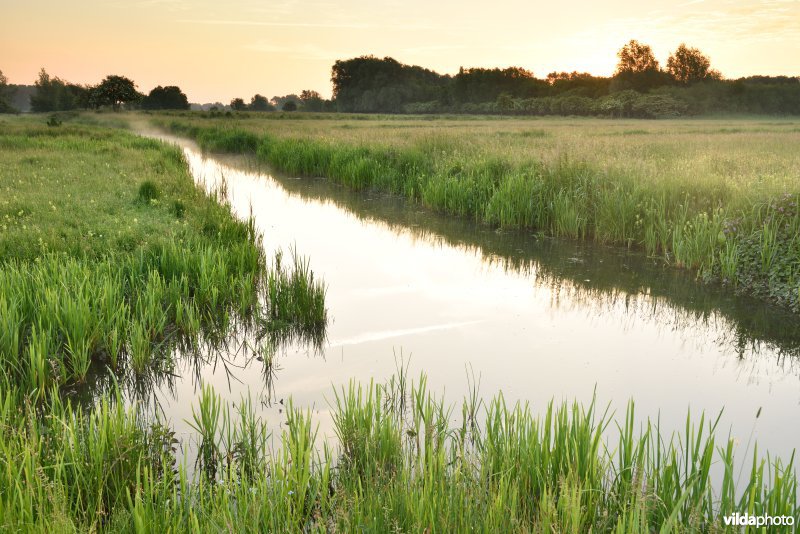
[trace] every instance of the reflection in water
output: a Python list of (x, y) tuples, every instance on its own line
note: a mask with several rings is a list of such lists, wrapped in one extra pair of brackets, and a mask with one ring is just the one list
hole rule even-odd
[(273, 402), (275, 376), (279, 368), (277, 355), (287, 347), (302, 346), (315, 355), (322, 354), (326, 336), (324, 328), (302, 328), (296, 324), (276, 325), (266, 322), (238, 321), (222, 331), (209, 329), (201, 339), (177, 338), (164, 340), (155, 350), (162, 353), (153, 360), (164, 362), (137, 373), (130, 366), (121, 365), (115, 371), (104, 365), (93, 365), (84, 383), (69, 386), (65, 392), (72, 400), (86, 407), (94, 405), (105, 394), (114, 390), (115, 385), (119, 385), (126, 402), (139, 404), (143, 417), (166, 415), (162, 401), (163, 397), (179, 399), (178, 381), (191, 384), (195, 390), (199, 390), (206, 372), (221, 372), (228, 381), (228, 390), (233, 382), (242, 383), (238, 375), (259, 370), (263, 387), (259, 395), (259, 401), (268, 406)]
[(554, 240), (524, 232), (499, 231), (418, 208), (390, 195), (350, 191), (323, 180), (268, 176), (251, 162), (238, 158), (206, 158), (182, 140), (195, 179), (210, 186), (226, 179), (232, 208), (243, 218), (251, 214), (267, 248), (297, 248), (327, 283), (326, 303), (331, 316), (326, 339), (317, 350), (298, 340), (242, 350), (246, 336), (234, 337), (225, 348), (185, 354), (170, 376), (162, 377), (148, 393), (181, 435), (186, 435), (200, 380), (211, 385), (233, 402), (248, 394), (261, 401), (261, 414), (277, 429), (285, 418), (280, 401), (292, 396), (297, 406), (312, 409), (322, 435), (332, 435), (327, 403), (332, 386), (351, 380), (384, 380), (396, 371), (395, 353), (411, 355), (411, 374), (425, 370), (433, 390), (444, 390), (448, 401), (458, 401), (468, 390), (465, 367), (479, 375), (484, 396), (502, 391), (507, 401), (530, 401), (535, 409), (555, 397), (590, 401), (596, 390), (601, 402), (611, 399), (614, 409), (635, 398), (640, 417), (659, 417), (663, 429), (681, 429), (688, 409), (716, 414), (725, 407), (722, 423), (743, 445), (758, 438), (760, 446), (786, 458), (800, 440), (800, 428), (786, 424), (800, 413), (797, 362), (800, 351), (800, 325), (794, 316), (775, 307), (694, 281), (691, 274), (664, 267), (660, 261), (623, 249)]
[[(750, 354), (769, 353), (779, 357), (777, 363), (784, 364), (787, 356), (800, 356), (800, 320), (791, 312), (749, 297), (732, 295), (728, 289), (694, 280), (691, 273), (667, 267), (661, 259), (647, 258), (638, 251), (553, 239), (523, 231), (503, 231), (419, 209), (394, 196), (372, 192), (364, 194), (321, 180), (298, 180), (271, 173), (285, 190), (302, 198), (323, 203), (329, 202), (353, 215), (366, 224), (378, 224), (396, 234), (408, 236), (412, 241), (460, 249), (465, 255), (481, 257), (487, 265), (524, 276), (534, 284), (551, 290), (553, 307), (568, 307), (585, 310), (589, 316), (620, 307), (629, 315), (648, 320), (665, 328), (691, 330), (701, 323), (721, 332), (715, 341), (723, 348), (743, 358)], [(257, 165), (239, 158), (224, 158), (228, 165), (237, 165), (258, 173)]]

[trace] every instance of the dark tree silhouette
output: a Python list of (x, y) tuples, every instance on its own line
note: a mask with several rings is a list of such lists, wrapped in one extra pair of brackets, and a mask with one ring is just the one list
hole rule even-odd
[(710, 60), (698, 48), (689, 48), (682, 42), (675, 52), (668, 58), (667, 65), (667, 70), (672, 77), (680, 83), (687, 84), (709, 79), (720, 79), (722, 75), (710, 68)]
[(127, 77), (116, 75), (109, 75), (97, 86), (92, 89), (91, 100), (95, 107), (107, 105), (111, 105), (115, 111), (118, 111), (122, 105), (134, 103), (141, 100), (142, 96), (136, 89), (135, 83)]
[(43, 112), (62, 111), (89, 107), (89, 88), (66, 82), (57, 77), (52, 77), (42, 68), (35, 84), (35, 91), (30, 97), (31, 111), (36, 112)]
[(303, 90), (300, 95), (300, 99), (302, 104), (302, 108), (306, 111), (318, 112), (323, 110), (325, 105), (325, 101), (317, 91), (309, 90)]
[(247, 105), (246, 104), (242, 98), (235, 98), (231, 100), (230, 105), (233, 110), (238, 111), (243, 111), (247, 109)]
[(249, 109), (253, 111), (274, 111), (275, 108), (270, 103), (266, 97), (259, 94), (257, 94), (252, 97)]
[(7, 81), (7, 79), (4, 74), (0, 70), (0, 113), (11, 113), (15, 111), (9, 102), (11, 96)]
[(333, 66), (331, 78), (336, 106), (339, 111), (356, 112), (388, 112), (395, 113), (402, 112), (406, 103), (437, 100), (442, 93), (442, 88), (450, 78), (421, 67), (405, 65), (390, 57), (381, 59), (373, 56), (363, 56), (346, 60), (337, 60)]
[(169, 86), (165, 87), (159, 86), (152, 90), (142, 101), (142, 108), (156, 110), (160, 109), (189, 109), (190, 107), (187, 96), (176, 86)]
[(297, 109), (297, 105), (294, 100), (289, 100), (284, 103), (282, 107), (282, 111), (291, 112), (296, 111)]
[(617, 67), (616, 73), (642, 73), (659, 69), (659, 63), (655, 58), (651, 48), (649, 45), (642, 44), (635, 40), (631, 40), (617, 53), (619, 60)]
[(659, 65), (649, 45), (642, 44), (635, 40), (631, 40), (617, 53), (619, 60), (610, 90), (615, 91), (632, 89), (645, 92), (657, 87), (669, 84), (671, 80), (669, 75), (660, 70)]

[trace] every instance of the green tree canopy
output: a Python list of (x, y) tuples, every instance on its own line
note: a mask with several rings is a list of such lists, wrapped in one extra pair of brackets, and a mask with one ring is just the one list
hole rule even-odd
[(134, 103), (141, 100), (142, 96), (136, 89), (135, 83), (127, 77), (116, 75), (109, 75), (97, 86), (92, 89), (91, 99), (94, 106), (98, 107), (106, 105), (111, 105), (115, 110), (119, 110), (122, 105)]
[(698, 48), (689, 48), (682, 42), (675, 52), (668, 58), (667, 65), (667, 70), (674, 79), (681, 83), (687, 84), (708, 79), (717, 79), (721, 78), (719, 72), (715, 71), (710, 68), (710, 60)]

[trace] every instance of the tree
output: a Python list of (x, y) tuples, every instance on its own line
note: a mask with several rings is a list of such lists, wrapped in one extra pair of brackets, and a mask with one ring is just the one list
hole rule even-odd
[(117, 112), (122, 105), (134, 103), (141, 100), (142, 96), (136, 89), (135, 83), (127, 77), (115, 75), (109, 75), (97, 86), (92, 89), (91, 99), (94, 106), (98, 107), (106, 105), (111, 105)]
[(301, 103), (301, 99), (298, 95), (294, 94), (289, 94), (284, 96), (274, 96), (270, 99), (270, 103), (277, 109), (283, 109), (283, 106), (289, 101), (294, 101), (295, 106), (299, 107)]
[(317, 91), (309, 90), (303, 90), (300, 95), (300, 99), (302, 103), (302, 106), (305, 111), (311, 111), (316, 112), (324, 110), (324, 100)]
[(515, 106), (513, 98), (509, 93), (504, 92), (497, 96), (495, 103), (496, 107), (499, 112), (503, 114), (508, 113), (513, 110)]
[(284, 103), (282, 107), (282, 111), (290, 112), (298, 110), (297, 109), (297, 105), (295, 101), (293, 100), (289, 100)]
[(658, 61), (656, 60), (650, 47), (635, 40), (631, 40), (617, 53), (619, 60), (614, 78), (610, 88), (614, 91), (633, 89), (639, 91), (648, 91), (656, 87), (671, 84), (671, 78), (668, 74), (660, 70)]
[(635, 40), (631, 40), (617, 53), (619, 60), (616, 72), (617, 74), (626, 73), (640, 73), (659, 70), (659, 65), (653, 54), (651, 47), (648, 45), (642, 44)]
[(252, 97), (249, 109), (253, 111), (274, 111), (275, 108), (271, 105), (266, 97), (259, 94), (257, 94)]
[(10, 113), (15, 111), (14, 109), (8, 101), (10, 97), (8, 86), (7, 79), (4, 74), (0, 70), (0, 113)]
[(30, 97), (31, 111), (36, 112), (43, 112), (62, 111), (89, 107), (89, 88), (66, 82), (57, 77), (51, 77), (45, 70), (41, 68), (33, 93)]
[(710, 60), (698, 48), (689, 48), (682, 42), (675, 52), (668, 58), (667, 65), (667, 70), (672, 77), (677, 81), (684, 84), (688, 84), (708, 79), (721, 79), (719, 72), (710, 69)]
[(243, 111), (247, 109), (247, 105), (246, 104), (242, 98), (235, 98), (231, 100), (230, 105), (233, 110), (238, 111)]
[(145, 109), (151, 109), (155, 110), (160, 109), (189, 109), (190, 107), (187, 96), (176, 86), (170, 86), (164, 87), (158, 86), (152, 90), (142, 101), (142, 107)]
[(336, 108), (340, 111), (355, 112), (402, 112), (406, 103), (431, 101), (438, 99), (443, 86), (451, 79), (419, 66), (405, 65), (390, 57), (380, 59), (373, 56), (362, 56), (357, 58), (336, 61), (332, 68), (331, 77)]

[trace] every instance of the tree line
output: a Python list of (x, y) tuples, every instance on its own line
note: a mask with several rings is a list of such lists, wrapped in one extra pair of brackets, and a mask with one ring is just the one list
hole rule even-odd
[(324, 99), (317, 91), (311, 90), (303, 90), (299, 95), (295, 94), (291, 94), (283, 96), (275, 96), (269, 99), (262, 95), (258, 94), (254, 95), (248, 103), (242, 98), (235, 98), (230, 101), (230, 109), (237, 111), (254, 111), (263, 112), (280, 110), (290, 112), (299, 110), (313, 112), (331, 112), (336, 111), (334, 103), (330, 100)]
[[(728, 80), (712, 67), (710, 59), (698, 49), (681, 43), (662, 67), (649, 46), (632, 39), (619, 50), (617, 68), (612, 76), (604, 77), (582, 72), (552, 72), (542, 79), (523, 68), (460, 68), (456, 75), (443, 75), (423, 67), (404, 64), (390, 57), (378, 58), (370, 55), (336, 61), (331, 70), (333, 97), (329, 101), (313, 90), (270, 98), (257, 93), (248, 100), (234, 97), (228, 105), (211, 106), (211, 111), (290, 111), (376, 113), (443, 113), (595, 116), (651, 118), (721, 113), (782, 114), (800, 115), (800, 77), (754, 76)], [(158, 86), (146, 94), (139, 93), (134, 82), (123, 76), (108, 76), (95, 86), (73, 84), (51, 76), (42, 68), (30, 98), (31, 111), (40, 112), (101, 108), (190, 109), (186, 94), (177, 86)], [(0, 71), (0, 113), (15, 111), (10, 103), (11, 90)]]
[[(30, 98), (30, 109), (34, 112), (45, 112), (66, 111), (80, 109), (96, 109), (107, 107), (118, 110), (124, 107), (156, 110), (161, 109), (189, 109), (190, 106), (186, 94), (177, 86), (158, 86), (146, 94), (140, 93), (132, 80), (124, 76), (109, 75), (96, 85), (85, 85), (75, 84), (50, 75), (41, 68)], [(8, 86), (6, 77), (0, 71), (0, 112), (12, 112), (16, 111), (10, 104), (12, 89)]]
[[(177, 86), (158, 86), (146, 94), (140, 93), (135, 83), (127, 77), (116, 75), (109, 75), (96, 85), (83, 85), (71, 83), (49, 74), (42, 68), (30, 94), (30, 110), (34, 112), (45, 112), (66, 111), (80, 109), (97, 109), (107, 107), (116, 110), (122, 109), (169, 110), (187, 110), (191, 107), (186, 94)], [(304, 90), (298, 95), (273, 96), (270, 100), (259, 94), (254, 95), (248, 102), (241, 98), (232, 99), (229, 107), (222, 104), (211, 106), (211, 111), (220, 111), (220, 107), (240, 111), (294, 111), (331, 112), (336, 111), (333, 101), (324, 99), (317, 91)], [(0, 70), (0, 113), (13, 113), (17, 111), (11, 104), (15, 88), (8, 85), (6, 78)]]
[(649, 46), (632, 39), (619, 50), (617, 67), (613, 76), (605, 77), (578, 72), (551, 72), (544, 78), (538, 78), (531, 72), (518, 66), (504, 69), (460, 68), (456, 75), (443, 75), (418, 66), (405, 65), (390, 57), (382, 58), (366, 56), (336, 61), (332, 68), (333, 97), (337, 111), (363, 113), (483, 113), (542, 115), (577, 115), (623, 117), (662, 117), (716, 113), (800, 114), (800, 78), (781, 76), (754, 76), (732, 80), (726, 79), (711, 66), (710, 59), (698, 49), (682, 44), (669, 56), (663, 68)]

